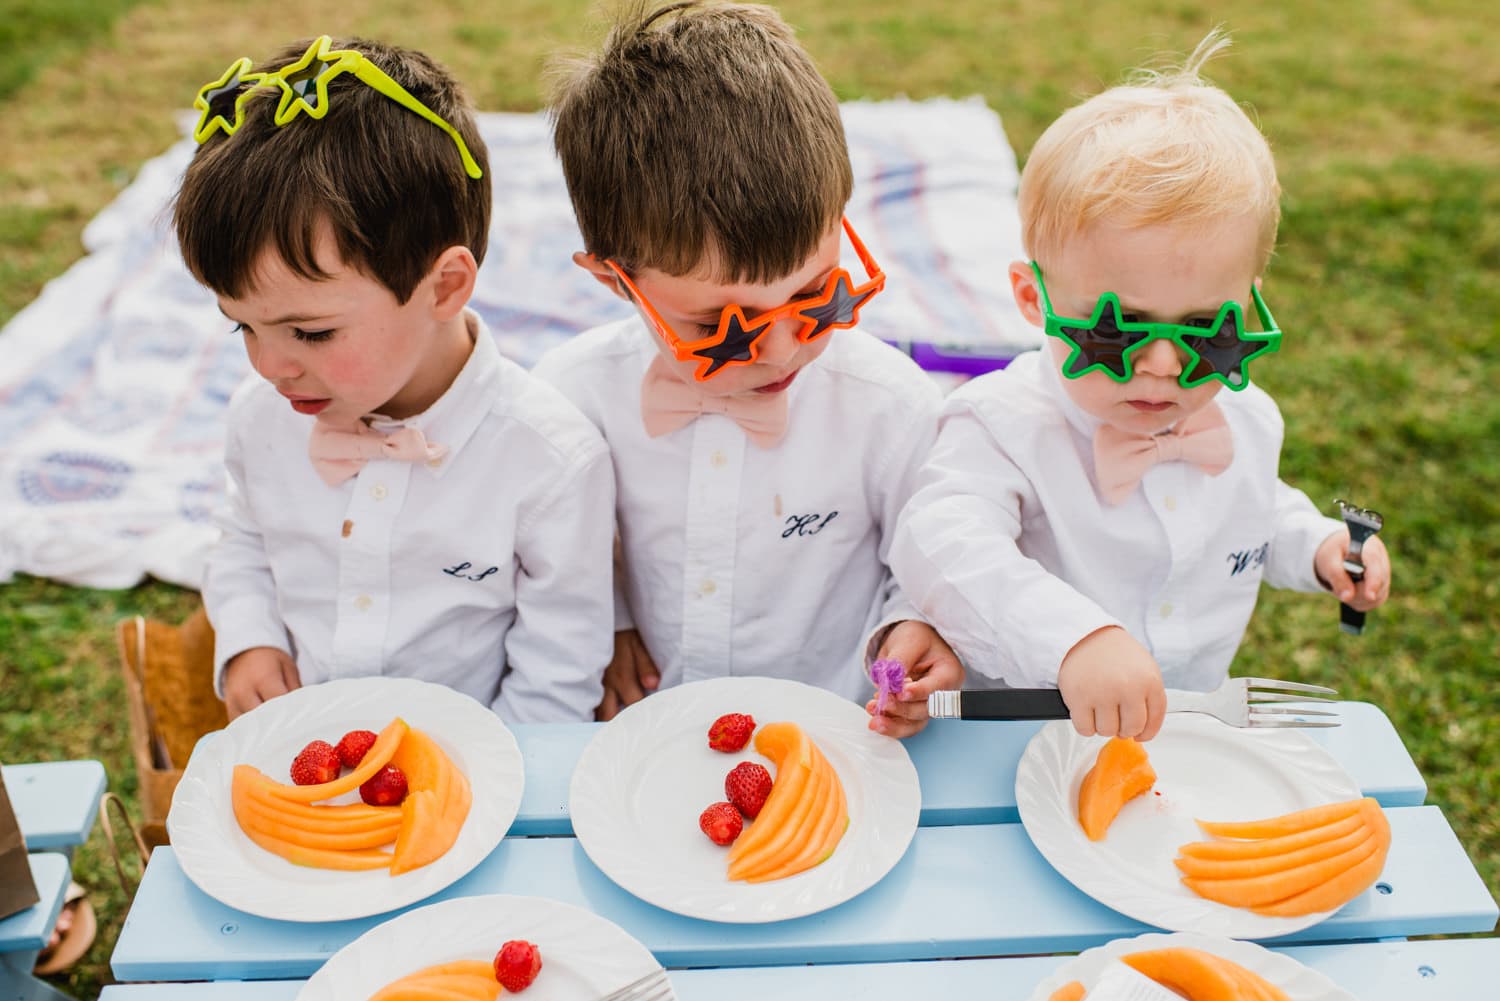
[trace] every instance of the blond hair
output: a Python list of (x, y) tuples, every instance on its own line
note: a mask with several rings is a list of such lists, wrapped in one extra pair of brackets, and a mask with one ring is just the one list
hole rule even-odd
[(801, 266), (838, 222), (852, 191), (852, 175), (837, 99), (785, 22), (769, 6), (688, 2), (657, 8), (637, 0), (623, 5), (601, 51), (589, 57), (558, 60), (549, 69), (554, 139), (586, 250), (602, 259), (613, 259), (627, 269), (654, 268), (672, 275), (700, 274), (720, 281), (766, 283), (781, 279)]
[(1039, 138), (1022, 173), (1018, 195), (1023, 245), (1030, 257), (1043, 263), (1088, 226), (1103, 219), (1128, 228), (1170, 222), (1201, 223), (1250, 215), (1259, 225), (1257, 274), (1263, 273), (1273, 251), (1280, 214), (1280, 188), (1268, 142), (1243, 109), (1222, 90), (1200, 77), (1201, 66), (1230, 45), (1228, 37), (1217, 28), (1201, 41), (1183, 65), (1163, 70), (1138, 69), (1127, 83), (1105, 91), (1064, 112)]

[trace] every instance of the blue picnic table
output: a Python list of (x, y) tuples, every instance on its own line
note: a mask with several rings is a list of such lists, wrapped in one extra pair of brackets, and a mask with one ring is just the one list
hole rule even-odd
[[(936, 723), (907, 743), (922, 786), (919, 828), (901, 862), (872, 889), (838, 906), (811, 916), (766, 924), (728, 925), (680, 916), (641, 901), (614, 884), (594, 866), (572, 833), (567, 797), (573, 768), (598, 723), (513, 727), (526, 765), (526, 786), (517, 818), (499, 847), (470, 873), (426, 902), (499, 892), (544, 897), (586, 908), (618, 924), (646, 946), (668, 970), (683, 1001), (775, 996), (788, 1000), (855, 996), (874, 999), (935, 995), (1019, 1000), (1062, 963), (1074, 952), (1153, 929), (1095, 902), (1055, 872), (1031, 843), (1017, 816), (1014, 773), (1026, 745), (1041, 723)], [(1500, 938), (1405, 942), (1410, 936), (1491, 932), (1500, 910), (1439, 808), (1425, 804), (1425, 784), (1387, 717), (1374, 705), (1350, 702), (1339, 706), (1345, 726), (1311, 733), (1385, 811), (1393, 832), (1389, 860), (1378, 884), (1325, 921), (1269, 945), (1319, 970), (1364, 1001), (1489, 996), (1500, 960)], [(188, 880), (169, 846), (153, 853), (110, 962), (120, 985), (105, 989), (103, 1001), (158, 998), (164, 1001), (278, 1001), (294, 998), (303, 982), (340, 948), (392, 915), (314, 924), (272, 920), (241, 913), (206, 895)]]

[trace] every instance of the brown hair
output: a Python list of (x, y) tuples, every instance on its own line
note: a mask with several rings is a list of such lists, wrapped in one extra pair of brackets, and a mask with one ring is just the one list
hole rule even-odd
[(635, 0), (624, 5), (600, 53), (554, 63), (551, 111), (556, 144), (586, 251), (630, 269), (651, 267), (672, 275), (702, 274), (718, 281), (766, 283), (781, 279), (802, 265), (840, 218), (852, 190), (852, 176), (837, 99), (777, 12), (760, 5), (687, 2), (656, 8)]
[(1024, 249), (1044, 266), (1069, 240), (1101, 218), (1132, 227), (1168, 222), (1200, 222), (1232, 219), (1249, 213), (1256, 221), (1258, 232), (1256, 274), (1263, 274), (1272, 254), (1280, 215), (1280, 189), (1269, 144), (1249, 116), (1227, 93), (1200, 77), (1202, 65), (1229, 46), (1229, 39), (1217, 28), (1202, 40), (1184, 65), (1158, 71), (1139, 69), (1127, 84), (1111, 88), (1065, 111), (1038, 139), (1023, 170), (1017, 195)]
[[(273, 246), (290, 269), (308, 279), (326, 279), (313, 256), (320, 225), (330, 226), (343, 262), (387, 286), (404, 304), (444, 249), (465, 245), (481, 262), (487, 245), (491, 200), (487, 155), (469, 104), (456, 80), (423, 53), (373, 41), (335, 38), (331, 48), (358, 51), (459, 132), (485, 176), (478, 180), (468, 177), (455, 144), (442, 130), (347, 72), (328, 82), (328, 111), (321, 120), (302, 114), (280, 127), (273, 123), (278, 88), (264, 87), (246, 102), (243, 122), (230, 137), (217, 131), (198, 148), (186, 172), (175, 203), (174, 220), (182, 255), (193, 275), (216, 292), (236, 298), (255, 283), (254, 269), (265, 248)], [(261, 71), (288, 66), (306, 52), (310, 39), (291, 43), (255, 70)], [(232, 118), (236, 91), (216, 99), (212, 111)]]

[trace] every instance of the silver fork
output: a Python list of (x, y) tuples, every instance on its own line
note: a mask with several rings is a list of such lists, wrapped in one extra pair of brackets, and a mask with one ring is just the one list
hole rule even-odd
[[(1242, 728), (1283, 727), (1331, 727), (1341, 725), (1336, 712), (1273, 703), (1331, 704), (1337, 691), (1325, 687), (1263, 678), (1231, 678), (1210, 693), (1167, 689), (1167, 711), (1211, 714), (1229, 725)], [(954, 718), (970, 720), (1040, 720), (1069, 718), (1069, 710), (1056, 689), (998, 689), (990, 690), (940, 691), (930, 694), (928, 701), (929, 715), (935, 719)]]
[(602, 997), (599, 1001), (668, 1001), (675, 998), (671, 983), (665, 970), (659, 967), (654, 970)]

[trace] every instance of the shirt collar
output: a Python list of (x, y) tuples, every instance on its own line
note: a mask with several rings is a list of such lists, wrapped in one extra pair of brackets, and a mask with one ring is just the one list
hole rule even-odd
[(442, 458), (426, 463), (434, 476), (441, 478), (481, 423), (499, 388), (500, 374), (500, 355), (493, 338), (480, 316), (472, 310), (465, 309), (463, 315), (472, 343), (470, 355), (448, 389), (425, 411), (404, 420), (393, 420), (377, 413), (369, 416), (370, 427), (386, 433), (401, 427), (411, 427), (421, 431), (429, 442), (446, 446), (448, 451)]

